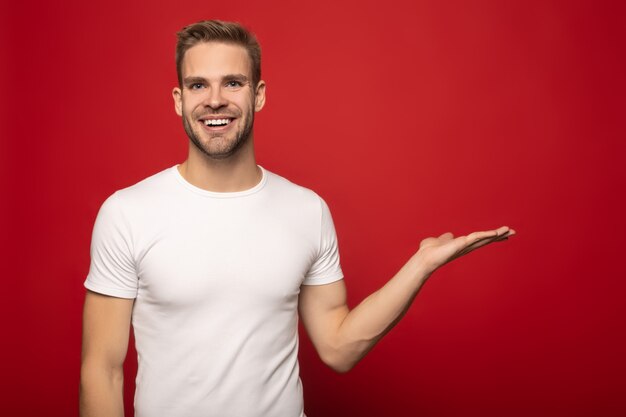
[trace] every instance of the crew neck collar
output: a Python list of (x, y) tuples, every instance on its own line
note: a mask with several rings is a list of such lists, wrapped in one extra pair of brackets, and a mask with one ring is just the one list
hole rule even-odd
[(262, 173), (261, 180), (253, 187), (245, 190), (233, 192), (217, 192), (205, 190), (190, 183), (181, 175), (178, 169), (178, 164), (170, 168), (170, 169), (178, 182), (182, 184), (187, 189), (195, 193), (206, 197), (217, 198), (234, 198), (247, 196), (256, 193), (262, 189), (266, 184), (268, 175), (266, 170), (259, 165), (257, 165), (260, 169)]

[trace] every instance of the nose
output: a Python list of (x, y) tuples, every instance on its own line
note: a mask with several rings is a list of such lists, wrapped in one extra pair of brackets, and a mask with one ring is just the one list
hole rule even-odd
[(213, 109), (217, 109), (222, 107), (226, 105), (227, 103), (225, 99), (219, 86), (212, 86), (208, 91), (204, 101), (205, 101), (204, 105)]

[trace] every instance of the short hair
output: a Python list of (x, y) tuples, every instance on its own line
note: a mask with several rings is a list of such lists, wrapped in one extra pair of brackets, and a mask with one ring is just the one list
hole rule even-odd
[(220, 42), (238, 45), (244, 47), (248, 53), (251, 63), (252, 82), (254, 87), (256, 87), (261, 78), (261, 48), (254, 34), (237, 22), (229, 22), (217, 20), (205, 20), (187, 26), (177, 33), (176, 56), (176, 66), (179, 85), (182, 85), (182, 61), (187, 50), (200, 43), (207, 42)]

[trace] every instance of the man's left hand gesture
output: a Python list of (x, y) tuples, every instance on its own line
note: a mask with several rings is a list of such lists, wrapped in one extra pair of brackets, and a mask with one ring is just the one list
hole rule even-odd
[(494, 230), (477, 232), (455, 238), (451, 233), (445, 233), (437, 237), (430, 237), (421, 241), (419, 249), (394, 277), (380, 289), (369, 296), (351, 311), (347, 306), (345, 285), (343, 279), (326, 285), (302, 285), (299, 297), (300, 316), (320, 356), (329, 366), (342, 373), (352, 368), (403, 316), (424, 283), (435, 270), (447, 263), (476, 249), (494, 242), (502, 241), (515, 234), (514, 230), (504, 226)]
[(417, 253), (413, 256), (412, 261), (416, 262), (427, 277), (440, 267), (451, 261), (469, 253), (474, 250), (494, 242), (502, 241), (515, 234), (515, 231), (506, 226), (503, 226), (495, 230), (475, 232), (465, 236), (454, 237), (452, 233), (445, 233), (437, 237), (430, 237), (421, 241), (420, 248)]

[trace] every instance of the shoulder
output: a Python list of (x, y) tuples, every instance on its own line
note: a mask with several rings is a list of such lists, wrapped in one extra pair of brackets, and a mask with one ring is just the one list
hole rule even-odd
[(324, 218), (329, 217), (330, 210), (322, 197), (314, 191), (306, 187), (296, 184), (289, 180), (277, 174), (266, 171), (268, 177), (266, 187), (267, 206), (272, 208), (275, 214), (294, 221), (300, 226), (306, 225), (306, 227), (319, 227)]
[(119, 190), (115, 192), (119, 199), (124, 200), (142, 199), (156, 195), (162, 194), (175, 185), (175, 179), (173, 170), (177, 168), (175, 166), (163, 170), (144, 179), (128, 187)]
[(322, 198), (315, 191), (300, 185), (294, 183), (286, 178), (272, 172), (265, 170), (267, 177), (267, 187), (270, 193), (272, 193), (273, 197), (291, 201), (295, 204), (304, 205), (321, 208), (321, 206), (325, 204)]
[(172, 170), (177, 168), (173, 167), (161, 171), (142, 180), (128, 187), (116, 191), (107, 198), (102, 205), (99, 212), (99, 217), (104, 216), (112, 216), (120, 219), (129, 217), (133, 217), (137, 214), (145, 213), (150, 207), (161, 207), (175, 188), (175, 180)]
[(111, 200), (123, 210), (132, 210), (134, 208), (140, 208), (154, 206), (161, 203), (169, 197), (176, 189), (176, 181), (173, 170), (177, 168), (175, 166), (163, 170), (140, 181), (128, 187), (118, 190), (111, 195), (107, 201)]

